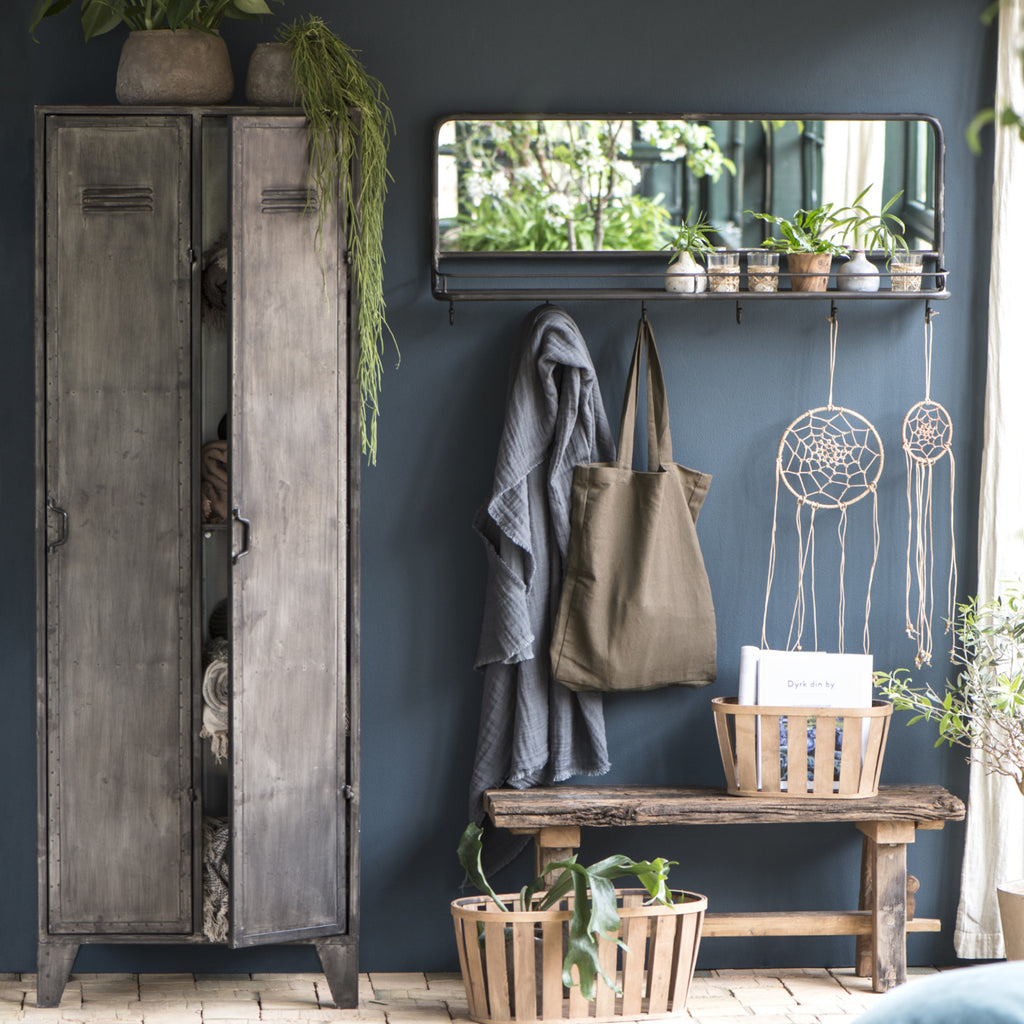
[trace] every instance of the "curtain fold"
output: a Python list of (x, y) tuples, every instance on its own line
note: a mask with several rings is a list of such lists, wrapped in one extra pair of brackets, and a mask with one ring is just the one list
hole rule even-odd
[[(1024, 348), (1018, 304), (1020, 243), (1024, 230), (1024, 146), (1014, 128), (995, 128), (995, 162), (984, 447), (980, 495), (978, 553), (978, 600), (985, 602), (1024, 582), (1024, 420), (1020, 415), (1020, 396), (1024, 386)], [(1024, 801), (1011, 779), (986, 773), (983, 765), (972, 764), (961, 890), (954, 941), (957, 954), (964, 959), (1001, 958), (1004, 954), (995, 890), (996, 885), (1024, 877)], [(996, 109), (1024, 109), (1024, 85), (1019, 51), (1024, 43), (1021, 30), (1024, 0), (1005, 0), (1000, 11)]]

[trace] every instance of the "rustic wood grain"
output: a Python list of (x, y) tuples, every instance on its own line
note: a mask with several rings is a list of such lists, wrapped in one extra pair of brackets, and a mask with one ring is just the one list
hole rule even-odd
[(799, 801), (782, 796), (738, 797), (726, 793), (724, 789), (708, 787), (602, 786), (581, 785), (517, 790), (488, 790), (484, 797), (489, 816), (497, 827), (524, 829), (571, 825), (598, 827), (638, 825), (711, 825), (800, 822), (825, 822), (881, 820), (934, 823), (963, 820), (966, 808), (961, 800), (938, 785), (882, 785), (877, 796), (854, 800), (824, 797)]

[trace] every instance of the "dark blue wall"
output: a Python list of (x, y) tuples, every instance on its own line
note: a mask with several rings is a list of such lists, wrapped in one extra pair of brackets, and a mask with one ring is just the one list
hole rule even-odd
[[(454, 968), (448, 904), (461, 881), (453, 851), (463, 824), (481, 686), (473, 667), (485, 574), (483, 551), (469, 524), (490, 486), (509, 360), (526, 304), (463, 304), (453, 325), (429, 291), (430, 141), (434, 119), (455, 111), (923, 112), (939, 117), (947, 133), (947, 258), (953, 294), (936, 321), (933, 396), (950, 410), (956, 427), (957, 545), (963, 593), (973, 586), (984, 369), (991, 160), (967, 154), (963, 127), (992, 94), (994, 38), (978, 21), (982, 6), (954, 0), (865, 0), (855, 5), (637, 0), (628, 5), (599, 0), (521, 0), (511, 4), (310, 1), (298, 9), (323, 15), (388, 87), (397, 125), (386, 227), (388, 308), (403, 360), (384, 379), (379, 466), (363, 471), (363, 692), (362, 969), (379, 971)], [(790, 420), (827, 397), (827, 303), (750, 303), (740, 327), (728, 302), (678, 308), (659, 302), (650, 310), (669, 384), (677, 459), (715, 475), (698, 527), (718, 611), (719, 682), (705, 691), (675, 690), (609, 699), (606, 706), (614, 782), (721, 784), (708, 698), (735, 693), (739, 645), (759, 642), (772, 512), (774, 449)], [(34, 969), (36, 929), (33, 557), (32, 105), (111, 102), (120, 35), (83, 44), (69, 14), (44, 27), (33, 45), (9, 3), (0, 14), (0, 81), (3, 90), (0, 279), (4, 372), (0, 376), (0, 651), (0, 772), (4, 793), (0, 847), (0, 972)], [(851, 828), (734, 827), (585, 832), (585, 857), (616, 851), (677, 859), (676, 883), (708, 894), (714, 909), (849, 908), (855, 899), (860, 838)], [(835, 398), (875, 422), (889, 451), (880, 497), (881, 557), (874, 590), (872, 634), (876, 667), (909, 665), (914, 652), (904, 635), (905, 476), (898, 445), (902, 416), (923, 393), (923, 309), (917, 304), (847, 303), (842, 313)], [(950, 963), (963, 827), (923, 833), (910, 852), (910, 870), (922, 880), (918, 912), (944, 919), (943, 933), (910, 937), (911, 963)], [(259, 953), (110, 947), (82, 952), (79, 970), (313, 968), (308, 950), (270, 950)], [(594, 356), (614, 422), (639, 308), (633, 303), (570, 303)], [(853, 939), (744, 941), (707, 940), (701, 966), (851, 964)], [(882, 781), (937, 781), (966, 797), (966, 773), (958, 755), (932, 749), (932, 735), (895, 725)], [(791, 549), (782, 546), (769, 639), (781, 646), (793, 581)], [(274, 23), (226, 27), (240, 82), (253, 43), (273, 36)], [(865, 508), (851, 510), (851, 562), (863, 565)], [(848, 646), (859, 636), (858, 570), (851, 568)], [(822, 622), (835, 622), (832, 589), (819, 577)], [(524, 856), (497, 881), (517, 889), (528, 869)], [(944, 568), (949, 549), (940, 539), (937, 562)], [(831, 531), (823, 528), (818, 546), (824, 557)], [(944, 676), (941, 653), (930, 679)]]

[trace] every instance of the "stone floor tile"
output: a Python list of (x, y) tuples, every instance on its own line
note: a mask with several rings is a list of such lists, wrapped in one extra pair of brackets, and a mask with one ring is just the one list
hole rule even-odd
[(421, 990), (427, 988), (427, 979), (425, 973), (391, 973), (387, 974), (371, 973), (370, 980), (375, 992), (383, 990)]

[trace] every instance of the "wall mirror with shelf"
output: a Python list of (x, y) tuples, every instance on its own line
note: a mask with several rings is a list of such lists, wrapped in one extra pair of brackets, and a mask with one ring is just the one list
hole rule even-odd
[(437, 122), (433, 142), (433, 264), (435, 296), (520, 289), (577, 294), (580, 287), (633, 291), (658, 287), (647, 280), (662, 267), (679, 224), (702, 215), (710, 224), (708, 239), (713, 246), (747, 251), (759, 247), (773, 227), (752, 215), (757, 211), (783, 217), (830, 202), (840, 208), (858, 202), (874, 214), (898, 194), (889, 211), (905, 223), (908, 247), (923, 252), (931, 272), (927, 290), (942, 290), (944, 140), (939, 122), (925, 115), (716, 114), (498, 115), (453, 115)]

